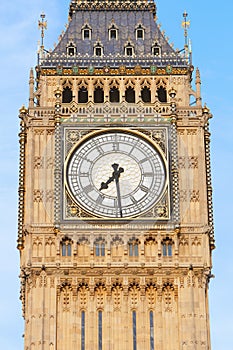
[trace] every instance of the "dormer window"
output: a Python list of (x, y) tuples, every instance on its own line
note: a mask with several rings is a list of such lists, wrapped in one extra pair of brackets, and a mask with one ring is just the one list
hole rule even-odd
[(161, 49), (160, 44), (159, 46), (156, 42), (156, 44), (152, 46), (152, 54), (155, 56), (160, 56), (161, 54)]
[(97, 56), (102, 56), (103, 54), (103, 47), (102, 46), (98, 44), (98, 46), (97, 44), (94, 48), (94, 55)]
[(134, 54), (134, 48), (129, 42), (125, 47), (125, 55), (128, 56), (133, 56)]
[(82, 29), (82, 39), (85, 40), (91, 40), (91, 28), (86, 24)]
[(143, 27), (141, 26), (143, 25), (139, 25), (136, 29), (136, 39), (140, 39), (144, 40), (144, 33), (145, 31)]
[(109, 30), (109, 40), (116, 39), (117, 41), (118, 37), (118, 30), (115, 25), (112, 25)]
[(76, 46), (72, 43), (70, 43), (67, 47), (67, 55), (70, 56), (75, 56), (76, 54)]
[(102, 56), (102, 48), (100, 47), (96, 47), (95, 50), (95, 55), (98, 56)]

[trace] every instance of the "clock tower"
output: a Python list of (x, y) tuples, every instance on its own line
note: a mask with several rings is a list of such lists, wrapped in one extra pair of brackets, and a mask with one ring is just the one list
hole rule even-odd
[[(44, 14), (39, 23), (42, 33), (42, 40), (36, 70), (30, 72), (29, 106), (20, 108), (20, 160), (18, 245), (21, 268), (21, 297), (25, 322), (25, 350), (207, 350), (211, 350), (208, 302), (208, 287), (212, 268), (211, 253), (214, 248), (210, 159), (209, 109), (202, 105), (200, 88), (201, 83), (199, 70), (193, 67), (187, 42), (183, 50), (174, 50), (157, 24), (156, 6), (153, 0), (126, 1), (104, 0), (72, 0), (69, 9), (69, 24), (52, 52), (45, 50), (43, 40), (46, 23)], [(184, 17), (185, 38), (187, 39), (187, 13)]]

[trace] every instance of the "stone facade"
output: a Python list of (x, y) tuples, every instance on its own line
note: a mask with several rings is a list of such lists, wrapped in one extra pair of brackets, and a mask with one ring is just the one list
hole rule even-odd
[[(138, 54), (131, 58), (126, 55), (121, 63), (116, 59), (115, 65), (106, 65), (107, 58), (99, 56), (98, 66), (92, 65), (87, 61), (82, 67), (78, 58), (67, 57), (66, 64), (64, 58), (71, 43), (78, 49), (75, 34), (69, 35), (69, 28), (73, 28), (76, 14), (82, 10), (88, 18), (89, 11), (100, 16), (103, 11), (113, 11), (113, 23), (117, 24), (117, 20), (127, 11), (141, 17), (139, 29), (144, 28), (142, 13), (149, 13), (155, 22), (155, 7), (153, 1), (132, 1), (132, 9), (127, 2), (118, 1), (116, 5), (110, 1), (71, 1), (70, 12), (70, 25), (54, 52), (46, 56), (41, 52), (40, 63), (37, 68), (36, 86), (34, 86), (34, 74), (31, 70), (29, 83), (30, 89), (29, 106), (20, 108), (20, 169), (18, 247), (20, 251), (21, 278), (21, 297), (25, 322), (25, 350), (70, 350), (74, 349), (89, 350), (184, 350), (210, 350), (210, 338), (208, 300), (208, 286), (212, 268), (211, 252), (214, 247), (210, 161), (208, 120), (211, 116), (209, 109), (202, 106), (200, 88), (201, 83), (199, 69), (196, 70), (195, 91), (191, 85), (193, 69), (188, 58), (175, 53), (163, 36), (158, 45), (167, 49), (166, 54), (153, 55), (146, 60)], [(93, 137), (95, 132), (120, 130), (137, 134), (153, 143), (164, 159), (166, 178), (164, 190), (157, 202), (141, 215), (113, 219), (99, 216), (84, 208), (68, 194), (65, 164), (76, 144)], [(194, 97), (196, 103), (190, 106), (190, 96)], [(88, 24), (84, 17), (81, 27)], [(127, 96), (128, 89), (135, 93)], [(86, 94), (84, 101), (80, 91)]]

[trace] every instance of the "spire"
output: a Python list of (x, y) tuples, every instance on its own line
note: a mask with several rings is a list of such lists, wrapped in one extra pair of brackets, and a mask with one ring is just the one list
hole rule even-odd
[(195, 81), (196, 87), (196, 103), (198, 107), (201, 107), (202, 103), (201, 92), (201, 81), (199, 68), (197, 68), (196, 71), (196, 77)]
[(34, 75), (32, 67), (30, 71), (29, 86), (29, 108), (33, 108), (34, 106)]
[(184, 48), (186, 58), (191, 60), (191, 44), (188, 38), (188, 30), (190, 26), (190, 21), (187, 21), (188, 14), (186, 11), (183, 13), (183, 17), (182, 26), (184, 30), (184, 37), (185, 41)]
[(41, 40), (38, 52), (38, 61), (44, 57), (45, 50), (44, 45), (44, 41), (45, 31), (47, 28), (47, 21), (45, 19), (46, 15), (43, 13), (42, 12), (40, 16), (41, 20), (38, 21), (38, 27), (40, 31), (41, 29)]

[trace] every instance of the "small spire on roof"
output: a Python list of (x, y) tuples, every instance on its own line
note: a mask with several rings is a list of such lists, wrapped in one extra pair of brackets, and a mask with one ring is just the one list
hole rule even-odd
[(183, 16), (182, 26), (184, 30), (184, 34), (185, 42), (184, 49), (186, 58), (189, 58), (190, 51), (189, 50), (189, 45), (188, 34), (188, 30), (190, 26), (190, 22), (191, 21), (187, 20), (188, 14), (186, 11), (184, 11)]
[(38, 27), (40, 31), (41, 29), (41, 41), (39, 45), (38, 59), (39, 59), (44, 57), (45, 50), (46, 51), (44, 47), (44, 36), (45, 31), (47, 28), (47, 21), (45, 19), (46, 15), (42, 12), (40, 16), (41, 20), (38, 21)]
[(38, 26), (41, 31), (41, 46), (45, 47), (44, 46), (44, 32), (46, 28), (47, 30), (47, 21), (45, 21), (45, 19), (46, 15), (42, 12), (40, 16), (41, 18), (41, 22), (39, 19), (38, 24)]

